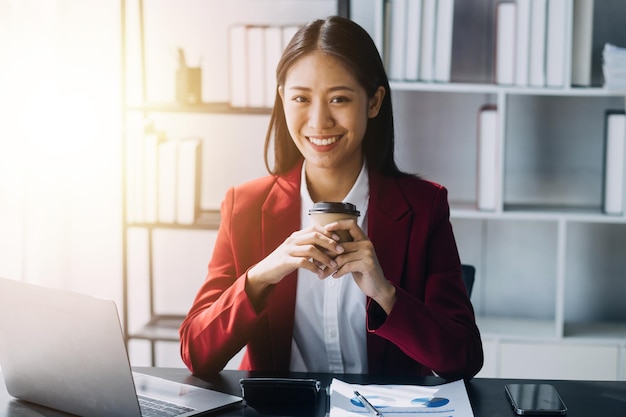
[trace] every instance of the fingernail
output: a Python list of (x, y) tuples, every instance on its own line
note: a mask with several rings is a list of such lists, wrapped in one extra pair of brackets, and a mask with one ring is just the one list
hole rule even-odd
[(336, 251), (340, 253), (341, 253), (345, 250), (344, 249), (342, 246), (338, 245), (336, 247)]
[(332, 236), (332, 237), (335, 241), (339, 241), (340, 239), (340, 238), (337, 234), (333, 233)]
[(336, 261), (332, 260), (331, 259), (330, 266), (331, 268), (335, 268), (337, 265)]

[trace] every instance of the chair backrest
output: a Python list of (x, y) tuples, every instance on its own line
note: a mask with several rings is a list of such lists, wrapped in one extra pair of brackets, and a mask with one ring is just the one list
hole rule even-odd
[(461, 264), (462, 272), (462, 276), (469, 298), (471, 295), (475, 278), (475, 267), (471, 265), (465, 264)]

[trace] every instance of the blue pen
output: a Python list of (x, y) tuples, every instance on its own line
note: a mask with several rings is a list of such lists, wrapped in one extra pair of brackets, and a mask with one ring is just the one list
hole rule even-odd
[(372, 414), (379, 417), (383, 417), (383, 414), (375, 407), (361, 394), (356, 390), (354, 390), (354, 394), (365, 407)]

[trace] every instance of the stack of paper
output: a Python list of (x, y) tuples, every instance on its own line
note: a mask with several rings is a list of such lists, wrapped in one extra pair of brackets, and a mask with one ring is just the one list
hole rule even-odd
[(368, 414), (368, 410), (355, 395), (355, 390), (359, 392), (366, 400), (385, 416), (399, 415), (403, 417), (420, 416), (457, 416), (472, 417), (473, 413), (463, 380), (433, 386), (401, 385), (366, 385), (350, 384), (337, 379), (333, 379), (330, 386), (330, 417), (358, 416), (362, 417)]
[(626, 90), (626, 48), (617, 47), (608, 43), (604, 45), (603, 54), (603, 71), (605, 84), (605, 88), (617, 90)]

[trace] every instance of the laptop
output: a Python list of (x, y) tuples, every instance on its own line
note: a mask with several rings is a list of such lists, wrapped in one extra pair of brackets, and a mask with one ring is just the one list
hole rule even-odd
[(167, 415), (193, 416), (242, 402), (241, 397), (167, 380), (136, 372), (132, 372), (115, 302), (73, 292), (43, 287), (0, 277), (0, 366), (9, 394), (16, 398), (81, 416), (98, 417), (124, 416), (135, 417), (153, 415), (147, 411), (153, 404), (168, 411), (173, 408), (180, 413)]

